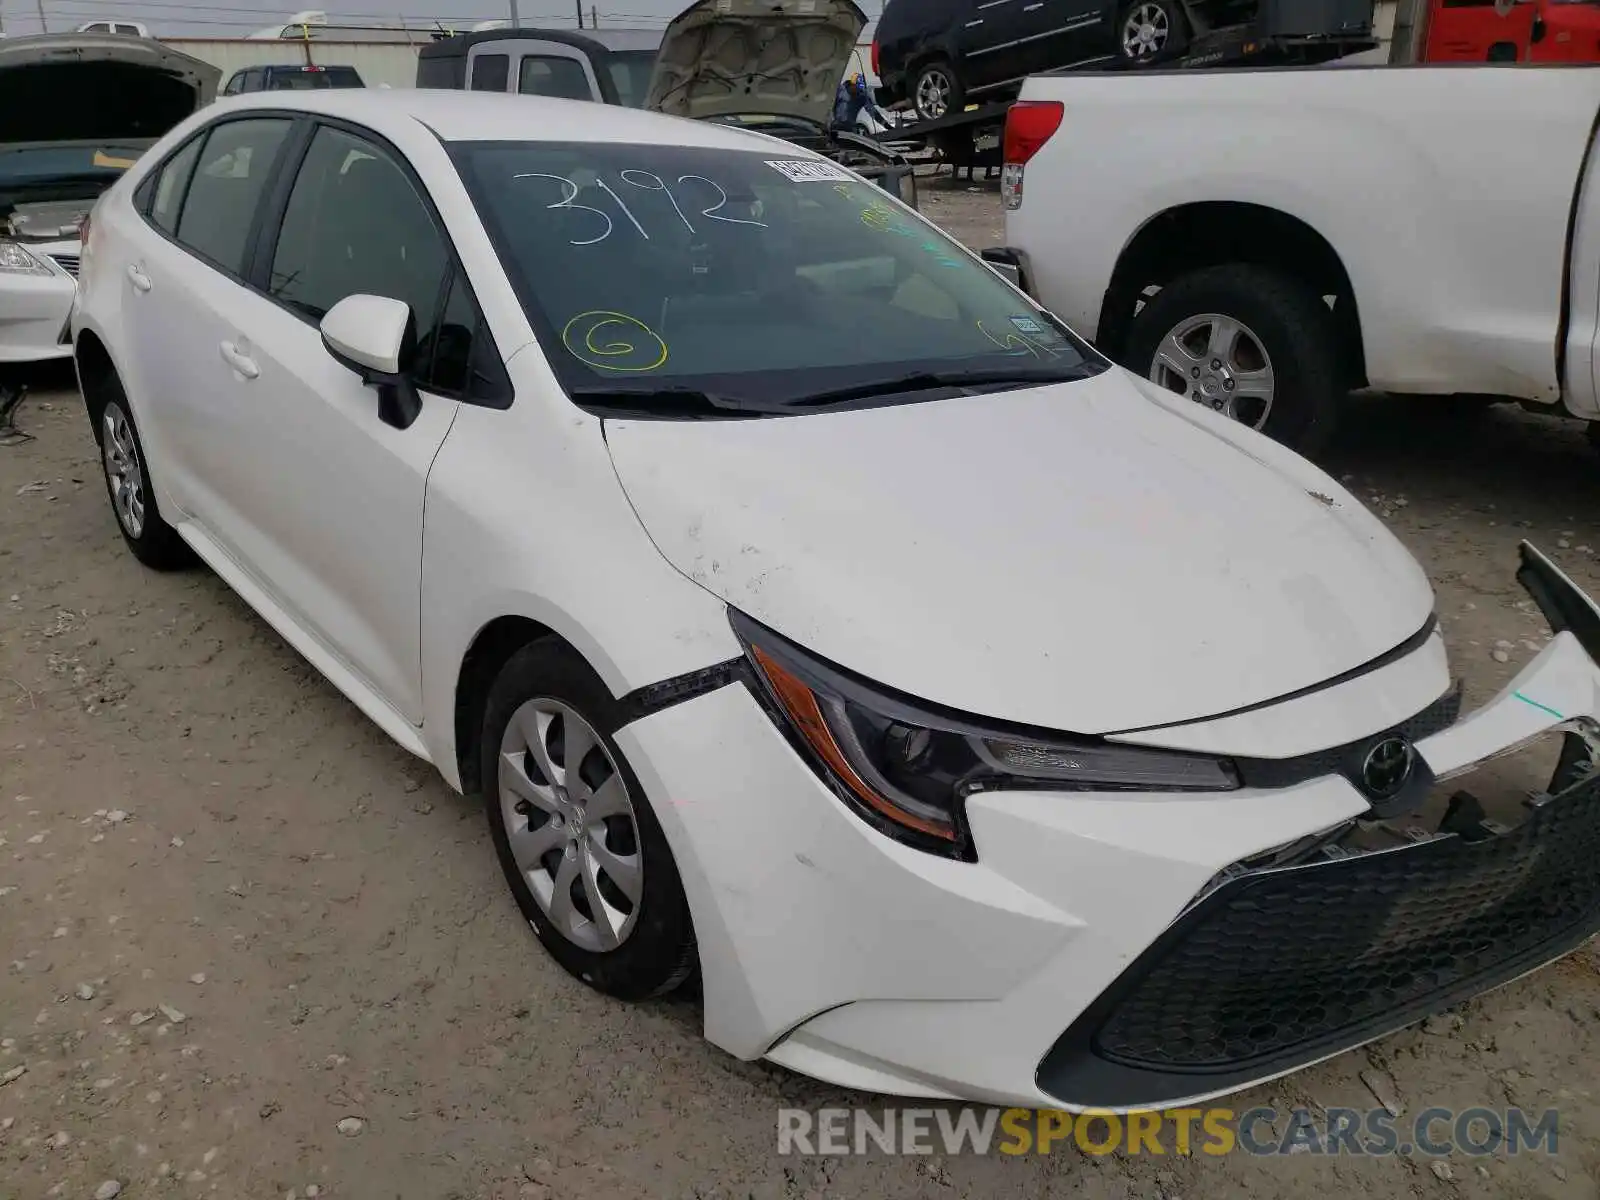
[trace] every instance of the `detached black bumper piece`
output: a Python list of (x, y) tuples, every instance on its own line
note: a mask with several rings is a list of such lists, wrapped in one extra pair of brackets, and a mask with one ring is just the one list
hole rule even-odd
[(1517, 828), (1475, 840), (1452, 835), (1363, 855), (1241, 876), (1219, 887), (1190, 908), (1069, 1028), (1044, 1057), (1035, 1077), (1039, 1088), (1066, 1106), (1145, 1108), (1234, 1089), (1297, 1068), (1388, 1033), (1558, 958), (1600, 931), (1600, 776), (1579, 776), (1577, 781), (1535, 806)]

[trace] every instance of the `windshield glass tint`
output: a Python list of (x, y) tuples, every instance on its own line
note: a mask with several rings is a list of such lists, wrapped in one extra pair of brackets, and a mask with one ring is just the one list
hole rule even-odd
[(1102, 360), (963, 249), (876, 188), (829, 162), (786, 156), (781, 146), (755, 151), (631, 144), (467, 143), (452, 147), (467, 185), (549, 356), (568, 388), (698, 389), (726, 398), (782, 402), (920, 373), (1079, 375), (1102, 370)]
[(144, 144), (132, 145), (117, 143), (98, 144), (80, 143), (76, 145), (29, 148), (0, 152), (0, 188), (70, 178), (99, 178), (109, 183), (134, 164), (145, 148)]

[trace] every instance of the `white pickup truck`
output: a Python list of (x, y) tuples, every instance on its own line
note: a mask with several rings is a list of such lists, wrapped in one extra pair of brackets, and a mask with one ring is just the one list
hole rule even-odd
[(1008, 245), (984, 257), (1018, 266), (1025, 285), (1042, 303), (1123, 365), (1307, 452), (1324, 442), (1350, 389), (1511, 400), (1593, 422), (1600, 420), (1600, 185), (1593, 148), (1600, 105), (1600, 67), (1470, 66), (1077, 74), (1029, 78), (1007, 119), (1002, 185)]

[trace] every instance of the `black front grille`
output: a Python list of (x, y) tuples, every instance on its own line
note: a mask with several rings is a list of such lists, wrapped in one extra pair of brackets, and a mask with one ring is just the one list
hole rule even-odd
[(1302, 1065), (1409, 1023), (1558, 956), (1600, 930), (1600, 778), (1579, 781), (1535, 808), (1518, 828), (1480, 840), (1446, 837), (1361, 856), (1247, 875), (1221, 886), (1190, 909), (1061, 1037), (1039, 1066), (1038, 1085), (1065, 1103), (1142, 1106), (1222, 1090)]
[(51, 256), (58, 265), (70, 276), (77, 278), (80, 268), (80, 256), (76, 255), (56, 254)]

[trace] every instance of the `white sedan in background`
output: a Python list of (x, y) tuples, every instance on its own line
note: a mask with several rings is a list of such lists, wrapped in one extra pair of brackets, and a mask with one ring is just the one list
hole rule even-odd
[(124, 22), (115, 29), (0, 40), (0, 365), (68, 358), (72, 352), (68, 326), (79, 267), (81, 222), (101, 194), (168, 129), (212, 100), (221, 71), (152, 40), (127, 37)]
[[(132, 553), (155, 568), (202, 558), (395, 740), (464, 791), (481, 793), (510, 891), (551, 957), (598, 990), (636, 1000), (702, 976), (707, 1038), (740, 1058), (764, 1058), (843, 1085), (912, 1095), (1071, 1108), (1160, 1106), (1226, 1092), (1353, 1046), (1567, 952), (1600, 925), (1600, 804), (1589, 776), (1600, 689), (1600, 614), (1547, 560), (1525, 547), (1522, 577), (1560, 633), (1505, 693), (1462, 721), (1423, 571), (1341, 485), (1268, 439), (1121, 372), (937, 228), (833, 163), (752, 132), (600, 105), (463, 92), (277, 94), (218, 104), (179, 126), (107, 193), (92, 215), (73, 325), (76, 362), (116, 518)], [(1528, 805), (1472, 768), (1523, 743), (1560, 751), (1550, 788)]]

